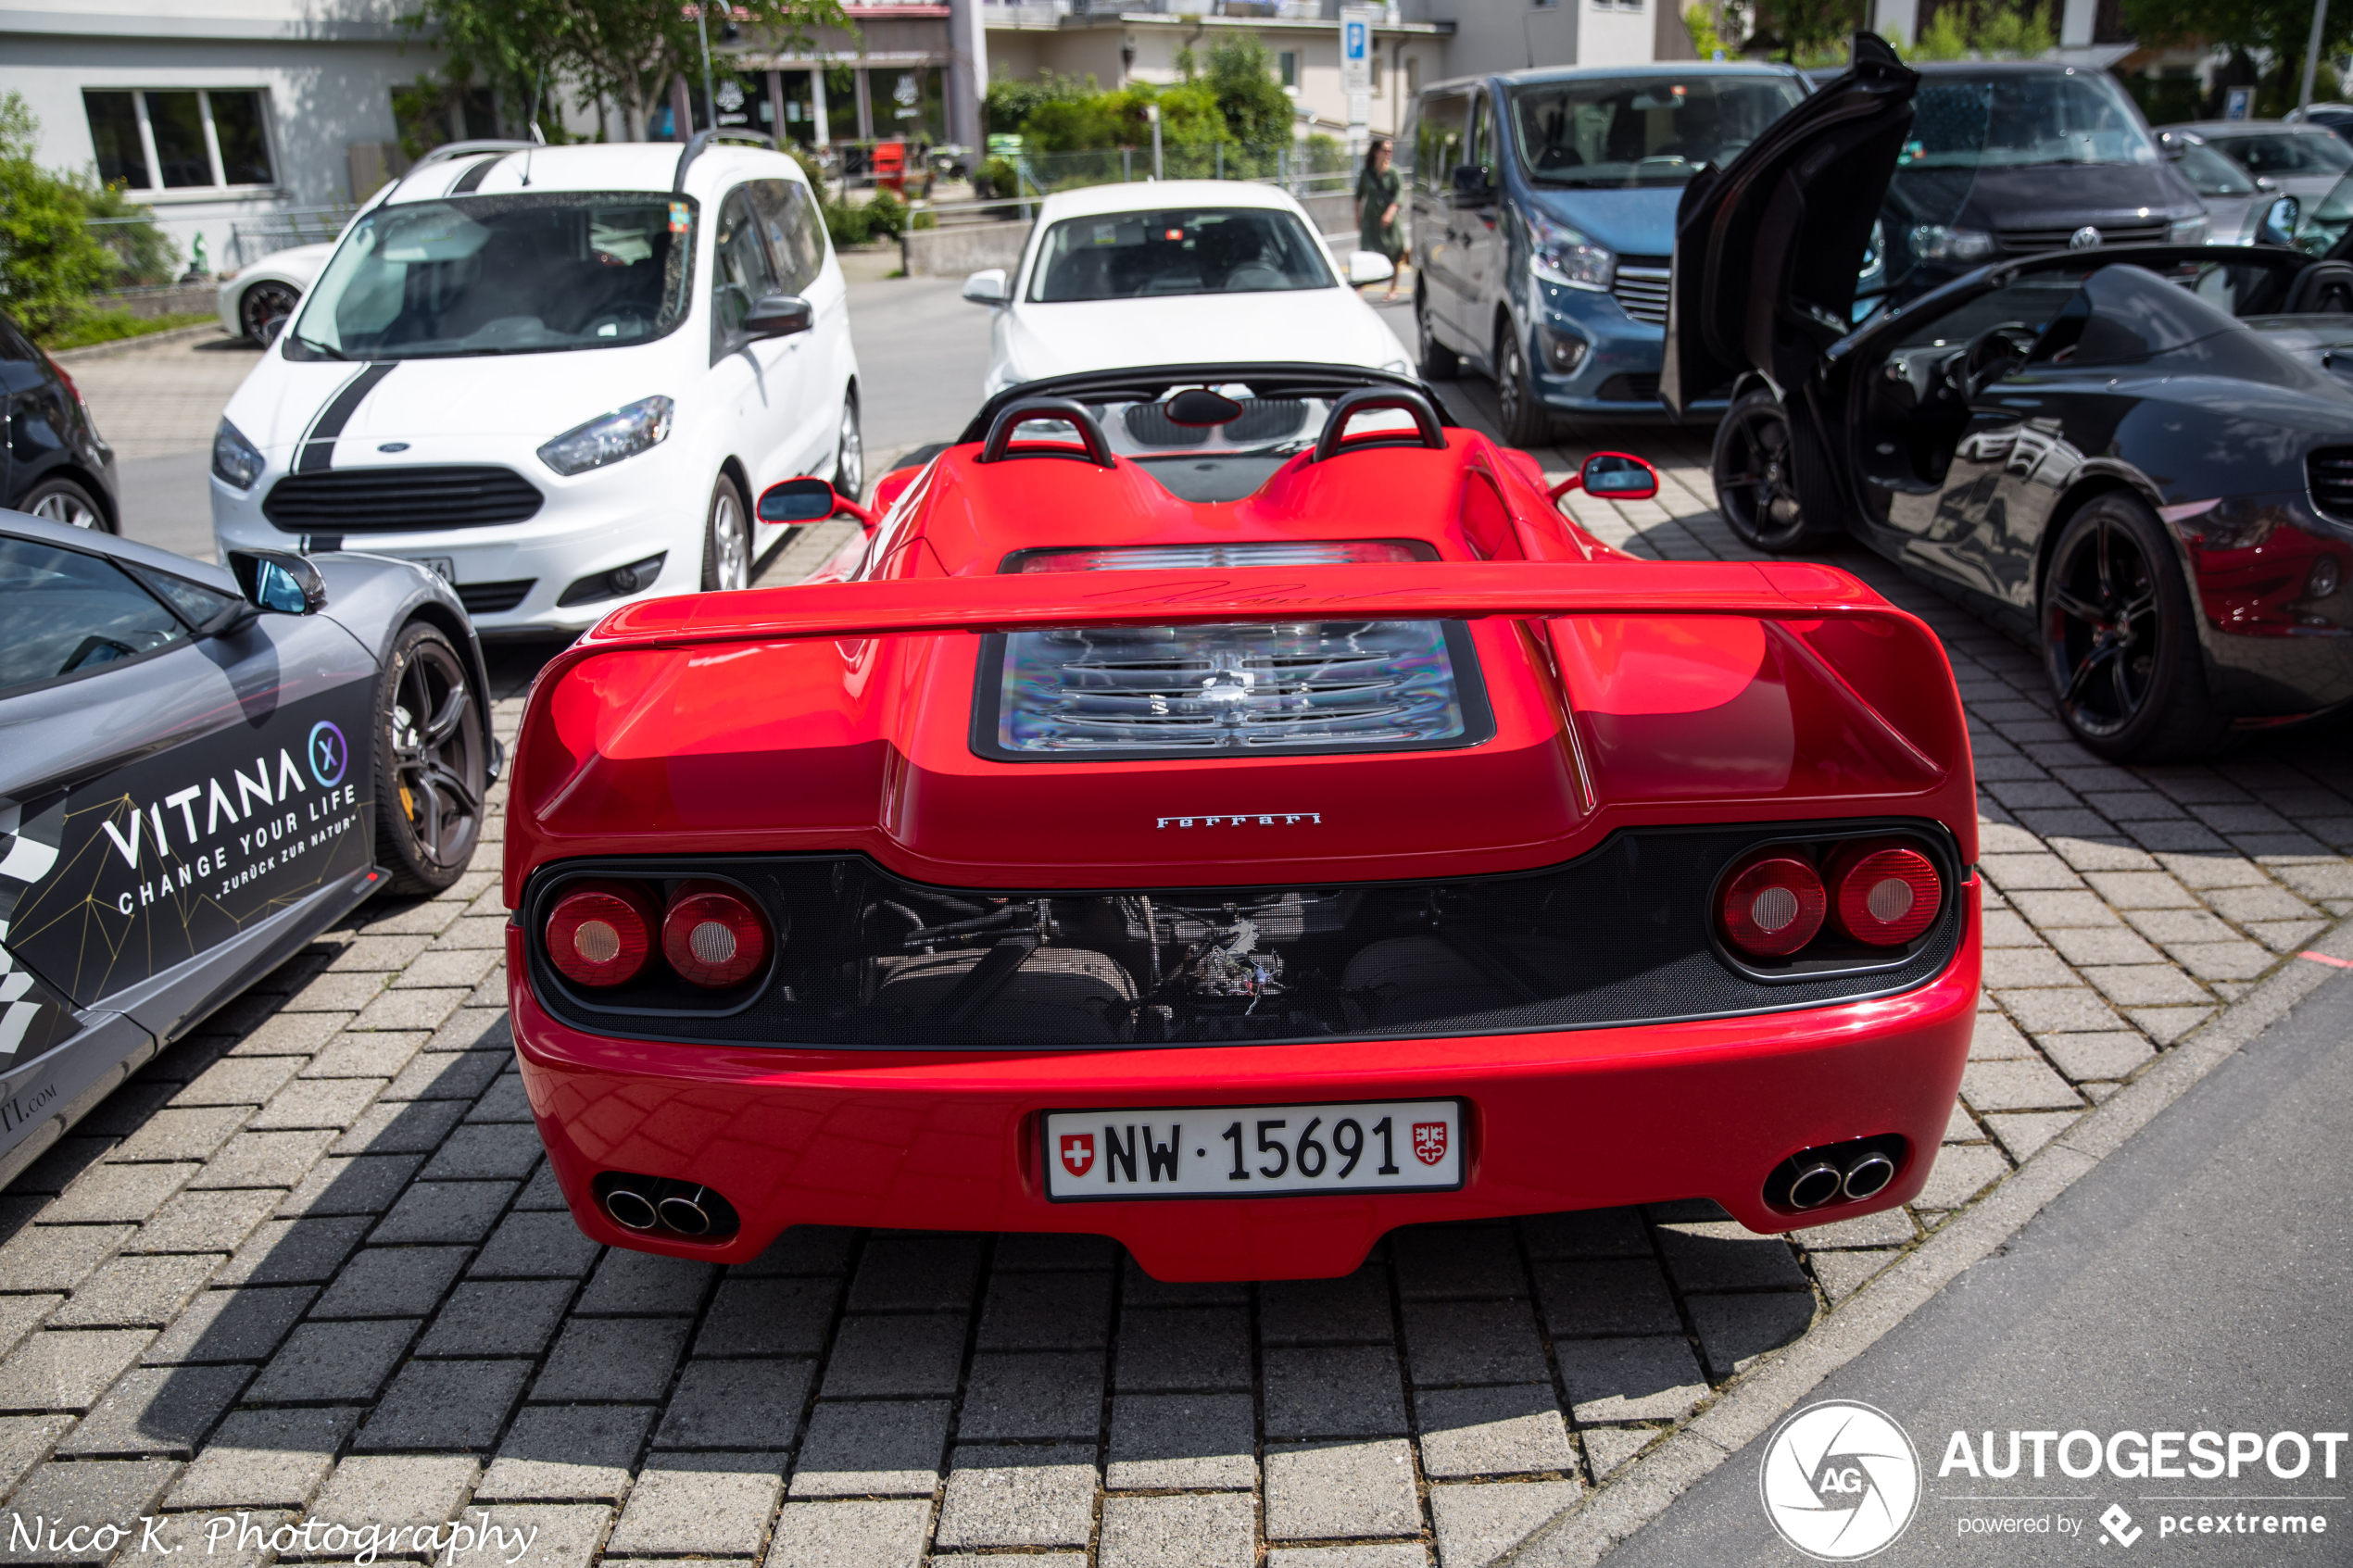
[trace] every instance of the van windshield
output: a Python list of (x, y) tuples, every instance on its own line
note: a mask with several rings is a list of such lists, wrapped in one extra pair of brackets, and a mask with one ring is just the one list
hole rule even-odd
[(359, 219), (333, 253), (288, 334), (288, 357), (383, 359), (538, 352), (624, 345), (661, 337), (674, 328), (688, 311), (694, 204), (646, 193), (556, 193), (462, 197), (384, 207)]
[(1725, 163), (1802, 98), (1796, 80), (1778, 75), (1652, 75), (1574, 79), (1522, 84), (1509, 89), (1510, 114), (1521, 163), (1530, 177), (1544, 183), (1579, 187), (1634, 187), (1681, 184), (1704, 164)]
[(2159, 161), (2158, 150), (2125, 90), (2106, 71), (1990, 72), (1982, 76), (1940, 72), (1925, 75), (1917, 93), (1913, 137), (1899, 155), (1898, 169), (2025, 167), (2070, 164), (2151, 165)]

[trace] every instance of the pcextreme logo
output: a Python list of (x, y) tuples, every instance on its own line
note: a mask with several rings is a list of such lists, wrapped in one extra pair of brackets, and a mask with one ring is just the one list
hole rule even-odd
[(1870, 1557), (1894, 1542), (1912, 1522), (1920, 1496), (1921, 1466), (1908, 1436), (1892, 1419), (1873, 1407), (1851, 1401), (1823, 1401), (1787, 1417), (1768, 1440), (1759, 1475), (1763, 1511), (1778, 1533), (1795, 1549), (1822, 1562), (1850, 1562)]

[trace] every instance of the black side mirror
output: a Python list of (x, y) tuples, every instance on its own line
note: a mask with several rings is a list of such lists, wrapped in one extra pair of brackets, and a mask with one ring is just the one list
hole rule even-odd
[(761, 298), (744, 320), (742, 330), (749, 339), (767, 339), (794, 335), (810, 330), (813, 322), (813, 309), (806, 299), (796, 295), (772, 295)]
[(1452, 185), (1457, 205), (1482, 205), (1492, 199), (1494, 193), (1491, 170), (1488, 166), (1481, 164), (1466, 164), (1456, 167), (1453, 171)]
[(298, 554), (271, 550), (233, 550), (228, 553), (228, 563), (246, 601), (261, 611), (305, 616), (322, 610), (329, 602), (324, 580), (311, 562)]

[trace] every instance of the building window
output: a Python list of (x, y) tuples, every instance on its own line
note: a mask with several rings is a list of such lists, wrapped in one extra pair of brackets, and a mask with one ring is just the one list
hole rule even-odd
[(1418, 56), (1406, 56), (1403, 63), (1405, 75), (1404, 87), (1406, 97), (1417, 97), (1420, 90), (1420, 60)]
[(1377, 94), (1382, 90), (1383, 76), (1382, 58), (1378, 50), (1368, 51), (1369, 86), (1371, 91)]
[(1296, 51), (1282, 51), (1277, 54), (1278, 73), (1280, 83), (1284, 88), (1296, 88), (1299, 83), (1299, 56)]
[(194, 190), (266, 186), (275, 182), (262, 92), (241, 90), (175, 90), (168, 91), (84, 91), (85, 109), (101, 180), (134, 190)]

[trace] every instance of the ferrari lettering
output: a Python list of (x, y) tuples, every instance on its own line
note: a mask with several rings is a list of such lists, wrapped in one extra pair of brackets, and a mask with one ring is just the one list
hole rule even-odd
[(1155, 826), (1160, 829), (1227, 826), (1320, 824), (1321, 819), (1319, 812), (1279, 813), (1258, 813), (1223, 814), (1157, 818)]

